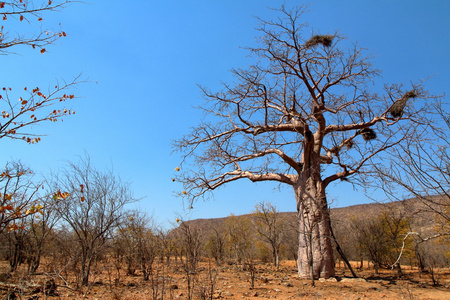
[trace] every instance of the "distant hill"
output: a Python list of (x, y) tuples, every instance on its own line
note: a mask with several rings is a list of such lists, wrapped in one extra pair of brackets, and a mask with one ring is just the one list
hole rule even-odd
[[(351, 206), (339, 208), (331, 208), (330, 212), (333, 226), (338, 226), (342, 223), (346, 223), (350, 221), (354, 218), (364, 218), (364, 216), (374, 216), (383, 211), (395, 211), (410, 217), (412, 230), (424, 232), (430, 230), (435, 221), (433, 214), (429, 212), (429, 208), (416, 198), (401, 201), (385, 203), (375, 203), (353, 205)], [(199, 219), (184, 221), (189, 226), (201, 229), (203, 234), (207, 236), (212, 233), (214, 229), (220, 228), (229, 217), (221, 217), (223, 218)], [(283, 218), (290, 219), (295, 223), (296, 217), (296, 212), (280, 212)], [(248, 217), (250, 214), (237, 216), (237, 218)], [(429, 197), (436, 201), (439, 201), (440, 197)]]

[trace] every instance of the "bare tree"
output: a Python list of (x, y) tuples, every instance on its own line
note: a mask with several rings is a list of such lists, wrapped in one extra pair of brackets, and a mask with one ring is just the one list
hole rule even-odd
[(174, 144), (175, 148), (183, 153), (181, 172), (178, 179), (184, 186), (184, 191), (179, 194), (191, 202), (228, 183), (245, 178), (253, 182), (272, 181), (291, 186), (295, 194), (298, 214), (299, 234), (298, 272), (300, 277), (314, 279), (320, 277), (326, 278), (334, 275), (334, 265), (326, 188), (333, 182), (350, 178), (355, 184), (375, 174), (374, 166), (384, 164), (383, 158), (389, 159), (389, 150), (409, 141), (423, 141), (424, 128), (433, 116), (428, 113), (427, 100), (430, 96), (424, 91), (422, 82), (412, 84), (408, 87), (398, 84), (386, 84), (383, 89), (373, 90), (373, 81), (380, 73), (371, 66), (370, 58), (356, 45), (350, 43), (337, 33), (326, 35), (310, 35), (311, 30), (301, 19), (304, 7), (288, 10), (282, 6), (275, 21), (261, 21), (259, 44), (249, 50), (256, 58), (257, 62), (246, 69), (236, 69), (232, 71), (236, 78), (236, 83), (224, 85), (224, 90), (216, 93), (202, 87), (207, 103), (201, 107), (206, 113), (206, 120)]
[(55, 208), (56, 204), (51, 193), (49, 193), (37, 207), (43, 206), (37, 213), (29, 214), (27, 225), (29, 227), (30, 243), (29, 252), (27, 256), (28, 268), (28, 273), (35, 273), (39, 267), (45, 246), (48, 241), (49, 236), (53, 233), (53, 228), (59, 220), (59, 216)]
[[(333, 212), (331, 216), (332, 220), (332, 227), (336, 240), (339, 241), (339, 247), (336, 243), (335, 254), (336, 257), (341, 260), (346, 264), (348, 269), (350, 269), (345, 261), (346, 259), (352, 261), (360, 261), (360, 265), (358, 269), (362, 269), (363, 263), (364, 258), (362, 254), (362, 250), (358, 241), (357, 232), (353, 227), (358, 218), (352, 218), (352, 222), (349, 222), (348, 217), (336, 216)], [(343, 258), (339, 252), (345, 253)]]
[[(48, 0), (13, 0), (8, 2), (0, 1), (0, 15), (4, 23), (13, 22), (25, 22), (29, 23), (36, 22), (40, 23), (43, 22), (43, 18), (42, 14), (46, 12), (56, 11), (65, 7), (72, 1)], [(65, 37), (66, 33), (64, 31), (60, 30), (45, 29), (39, 26), (40, 29), (35, 33), (29, 33), (25, 34), (20, 32), (11, 32), (3, 25), (0, 29), (0, 54), (7, 54), (8, 48), (20, 45), (24, 45), (39, 49), (42, 54), (46, 51), (45, 47), (53, 43), (60, 38)]]
[[(400, 276), (401, 274), (400, 260), (396, 261), (402, 250), (402, 244), (404, 238), (410, 227), (409, 219), (401, 209), (394, 210), (392, 206), (376, 215), (366, 215), (353, 219), (352, 224), (352, 231), (356, 236), (357, 242), (370, 261), (374, 264), (375, 272), (378, 274), (378, 270), (382, 267), (386, 268), (395, 266)], [(403, 251), (406, 251), (405, 247)]]
[[(29, 241), (25, 226), (19, 226), (18, 228), (5, 233), (6, 235), (8, 246), (8, 251), (7, 258), (9, 262), (10, 268), (10, 272), (16, 271), (21, 264), (25, 262), (27, 249), (29, 245)], [(14, 225), (16, 222), (14, 220)]]
[(212, 231), (206, 241), (204, 247), (206, 251), (210, 257), (214, 258), (217, 266), (221, 266), (225, 255), (226, 234), (222, 225), (218, 228), (212, 228)]
[(36, 183), (33, 177), (33, 172), (19, 162), (11, 162), (6, 164), (0, 176), (0, 232), (6, 229), (9, 230), (15, 230), (25, 225), (19, 220), (21, 220), (31, 214), (41, 211), (45, 196), (40, 195), (39, 191), (42, 186), (41, 182)]
[[(44, 91), (38, 87), (24, 87), (20, 94), (15, 92), (12, 88), (3, 86), (0, 91), (1, 118), (0, 127), (0, 138), (7, 138), (21, 140), (31, 144), (39, 142), (42, 138), (31, 130), (33, 126), (45, 121), (55, 122), (65, 116), (74, 114), (74, 111), (65, 108), (63, 104), (66, 100), (75, 99), (74, 95), (68, 93), (69, 89), (80, 82), (78, 77), (69, 82), (57, 82), (55, 86)], [(50, 45), (60, 38), (65, 37), (66, 33), (60, 30), (56, 31), (49, 29), (44, 29), (42, 25), (36, 26), (37, 32), (24, 33), (20, 32), (12, 32), (7, 29), (10, 23), (18, 22), (42, 24), (44, 14), (64, 8), (72, 1), (30, 0), (13, 0), (6, 2), (0, 1), (0, 16), (3, 22), (0, 28), (0, 55), (5, 55), (9, 53), (10, 48), (23, 45), (39, 49), (43, 55), (46, 50), (46, 46)], [(0, 176), (0, 232), (6, 228), (14, 230), (19, 226), (15, 221), (21, 219), (37, 212), (42, 212), (42, 201), (49, 195), (42, 197), (37, 194), (42, 182), (33, 182), (31, 170), (23, 166), (18, 162), (11, 162), (6, 165)]]
[(286, 215), (284, 217), (283, 236), (282, 234), (283, 239), (282, 243), (284, 246), (282, 249), (286, 258), (297, 261), (298, 257), (298, 241), (299, 235), (298, 230), (298, 226), (296, 223), (296, 215)]
[(358, 242), (362, 249), (367, 255), (368, 259), (373, 263), (376, 274), (378, 274), (379, 267), (382, 267), (389, 250), (387, 237), (385, 232), (382, 226), (373, 218), (369, 218), (365, 219), (359, 219), (353, 221), (353, 231), (357, 232), (357, 236)]
[(64, 190), (68, 191), (68, 196), (65, 200), (61, 201), (58, 211), (61, 217), (75, 234), (78, 245), (80, 249), (81, 279), (81, 285), (88, 285), (91, 266), (97, 258), (97, 255), (103, 250), (107, 240), (121, 222), (124, 215), (124, 206), (129, 203), (135, 201), (127, 184), (124, 183), (111, 172), (104, 173), (97, 170), (92, 166), (88, 157), (77, 164), (71, 163), (64, 173), (59, 179), (59, 187)]
[(68, 89), (81, 82), (77, 77), (70, 82), (57, 82), (54, 89), (50, 89), (43, 91), (38, 87), (29, 89), (25, 87), (22, 95), (20, 96), (13, 92), (11, 88), (5, 87), (0, 91), (0, 101), (3, 110), (1, 112), (2, 121), (0, 124), (0, 138), (7, 138), (24, 141), (30, 144), (41, 142), (41, 137), (30, 130), (32, 126), (42, 122), (55, 122), (65, 116), (76, 113), (74, 111), (61, 106), (61, 102), (65, 102), (67, 100), (74, 99), (74, 95), (65, 93)]
[[(139, 266), (144, 280), (148, 281), (153, 274), (153, 264), (159, 249), (158, 248), (156, 242), (157, 239), (152, 229), (149, 217), (136, 210), (134, 211), (128, 212), (127, 216), (120, 225), (119, 231), (116, 233), (123, 241), (122, 245), (125, 249), (125, 254), (132, 265)], [(128, 268), (130, 276), (134, 274), (134, 272), (130, 272), (130, 268)]]
[(177, 236), (179, 255), (186, 277), (188, 291), (187, 294), (188, 299), (193, 299), (194, 292), (197, 280), (198, 270), (197, 270), (199, 261), (202, 242), (203, 238), (201, 229), (197, 226), (186, 223), (188, 222), (179, 221), (181, 223), (176, 232)]
[(123, 262), (125, 262), (126, 266), (126, 275), (135, 275), (139, 265), (139, 261), (136, 259), (137, 255), (135, 246), (133, 242), (132, 230), (124, 223), (119, 225), (119, 227), (113, 236), (113, 240), (112, 247), (114, 255), (116, 260), (117, 278), (120, 278), (120, 269)]
[(262, 202), (257, 204), (255, 208), (256, 208), (252, 215), (256, 230), (263, 241), (269, 244), (272, 250), (273, 262), (277, 269), (279, 266), (279, 259), (280, 249), (283, 239), (283, 221), (277, 210), (275, 206), (270, 203)]
[(246, 262), (253, 259), (254, 245), (255, 241), (250, 218), (247, 216), (236, 216), (232, 214), (226, 218), (224, 225), (224, 229), (227, 237), (226, 244), (229, 247), (231, 254), (234, 258), (237, 264), (242, 262), (242, 268), (245, 269)]
[(160, 249), (159, 253), (161, 262), (162, 264), (164, 261), (165, 258), (166, 260), (167, 266), (168, 268), (171, 264), (171, 256), (175, 254), (175, 249), (176, 247), (174, 239), (172, 238), (170, 234), (171, 230), (167, 229), (164, 229), (160, 227), (156, 229), (156, 235), (159, 240), (159, 245)]
[(432, 281), (433, 285), (439, 285), (439, 276), (438, 268), (445, 268), (450, 264), (450, 260), (447, 254), (449, 252), (450, 246), (448, 242), (444, 243), (438, 239), (433, 239), (425, 243), (418, 243), (415, 250), (418, 260), (419, 274), (428, 273)]
[(383, 181), (382, 188), (391, 200), (401, 200), (409, 198), (414, 198), (407, 201), (409, 214), (435, 221), (432, 230), (420, 227), (406, 233), (403, 240), (403, 245), (398, 254), (397, 261), (400, 261), (406, 250), (406, 245), (411, 242), (415, 242), (415, 252), (418, 263), (419, 271), (424, 271), (425, 267), (429, 268), (434, 282), (433, 267), (428, 263), (434, 260), (425, 261), (431, 257), (428, 252), (422, 249), (437, 249), (436, 245), (449, 240), (450, 234), (450, 146), (449, 136), (450, 120), (448, 110), (448, 104), (437, 101), (431, 105), (436, 117), (434, 126), (429, 129), (428, 139), (417, 143), (409, 141), (393, 151), (393, 155), (395, 158), (389, 168), (381, 166), (376, 169), (380, 175), (390, 180)]
[(407, 143), (403, 145), (394, 152), (396, 158), (388, 168), (384, 167), (380, 167), (377, 169), (380, 174), (389, 179), (383, 182), (383, 188), (390, 198), (394, 200), (410, 198), (414, 198), (417, 200), (412, 202), (411, 213), (426, 214), (430, 217), (435, 219), (437, 223), (441, 225), (439, 230), (433, 234), (429, 232), (425, 233), (418, 232), (423, 240), (427, 240), (443, 236), (450, 236), (450, 200), (450, 142), (448, 138), (448, 130), (443, 130), (439, 128), (434, 128), (432, 138), (427, 141), (419, 143)]
[[(74, 99), (74, 95), (68, 93), (69, 89), (81, 81), (78, 76), (71, 81), (67, 82), (57, 82), (53, 88), (45, 90), (38, 87), (24, 87), (20, 94), (15, 92), (12, 88), (3, 86), (0, 92), (0, 102), (2, 106), (0, 128), (0, 138), (7, 138), (23, 140), (29, 143), (37, 143), (42, 139), (30, 130), (31, 126), (45, 121), (54, 122), (66, 115), (70, 115), (75, 112), (61, 105), (67, 100)], [(14, 0), (7, 2), (0, 1), (0, 16), (5, 24), (0, 27), (0, 55), (8, 54), (9, 49), (20, 45), (24, 45), (39, 49), (42, 54), (46, 51), (46, 47), (52, 44), (58, 39), (66, 36), (65, 32), (61, 30), (44, 29), (41, 24), (43, 20), (43, 14), (64, 8), (72, 1), (26, 0)], [(32, 33), (11, 32), (7, 30), (9, 22), (26, 22), (39, 24), (37, 32)]]

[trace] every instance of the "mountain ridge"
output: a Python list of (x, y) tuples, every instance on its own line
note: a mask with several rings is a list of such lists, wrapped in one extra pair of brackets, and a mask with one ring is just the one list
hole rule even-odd
[[(434, 223), (434, 217), (427, 206), (418, 198), (412, 198), (408, 199), (383, 203), (378, 202), (357, 204), (344, 207), (330, 208), (330, 213), (333, 226), (338, 224), (336, 223), (349, 222), (353, 218), (365, 216), (373, 216), (385, 211), (397, 211), (403, 215), (407, 216), (411, 219), (412, 229), (419, 227), (431, 227)], [(250, 217), (253, 213), (246, 213), (248, 214), (236, 215), (231, 215), (226, 217), (212, 218), (200, 218), (192, 220), (188, 220), (180, 222), (180, 226), (183, 223), (190, 226), (201, 228), (207, 232), (211, 231), (218, 228), (224, 224), (226, 220), (233, 216), (233, 217), (240, 218)], [(278, 212), (279, 215), (296, 220), (296, 212)], [(432, 196), (427, 198), (435, 201), (439, 201), (440, 196)]]

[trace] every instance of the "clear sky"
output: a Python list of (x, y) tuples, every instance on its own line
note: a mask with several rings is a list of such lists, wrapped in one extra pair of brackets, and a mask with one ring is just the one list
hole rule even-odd
[[(350, 40), (356, 42), (374, 55), (374, 66), (383, 71), (381, 81), (386, 82), (407, 82), (431, 77), (425, 87), (437, 94), (446, 93), (450, 87), (450, 0), (380, 0), (374, 1), (346, 0), (306, 1), (250, 0), (150, 0), (142, 1), (92, 0), (87, 3), (75, 3), (60, 12), (44, 15), (43, 27), (61, 28), (68, 34), (43, 55), (37, 50), (16, 47), (17, 55), (0, 56), (0, 85), (18, 88), (38, 86), (42, 88), (53, 86), (56, 80), (70, 80), (79, 74), (90, 82), (78, 86), (73, 92), (78, 98), (67, 105), (76, 111), (76, 115), (65, 118), (62, 123), (44, 123), (32, 130), (47, 134), (39, 144), (31, 145), (18, 141), (1, 140), (0, 163), (19, 159), (37, 172), (47, 174), (88, 153), (94, 165), (100, 169), (112, 168), (125, 181), (130, 182), (136, 198), (142, 198), (137, 206), (155, 217), (157, 221), (165, 226), (179, 214), (190, 219), (226, 216), (251, 212), (257, 202), (270, 201), (281, 211), (292, 211), (296, 208), (293, 192), (287, 188), (278, 190), (272, 184), (242, 182), (234, 183), (216, 192), (214, 201), (197, 203), (189, 214), (184, 211), (182, 200), (174, 196), (174, 192), (183, 188), (171, 180), (180, 161), (180, 156), (171, 153), (171, 141), (179, 138), (202, 119), (201, 112), (194, 108), (203, 102), (197, 84), (219, 91), (221, 81), (231, 81), (229, 69), (248, 66), (247, 52), (242, 47), (254, 45), (258, 33), (255, 29), (259, 23), (255, 16), (265, 19), (273, 18), (275, 13), (270, 7), (278, 8), (283, 2), (288, 7), (309, 2), (311, 11), (304, 18), (315, 31), (324, 34), (338, 30)], [(371, 201), (363, 193), (356, 191), (346, 182), (328, 189), (328, 197), (333, 201), (332, 206), (347, 206)], [(0, 24), (12, 30), (20, 23), (9, 20)], [(33, 22), (31, 26), (41, 26)]]

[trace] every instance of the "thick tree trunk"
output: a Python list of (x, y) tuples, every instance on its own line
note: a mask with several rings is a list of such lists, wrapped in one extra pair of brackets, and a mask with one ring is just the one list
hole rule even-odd
[(295, 191), (296, 192), (299, 228), (298, 270), (298, 273), (301, 278), (308, 278), (312, 280), (320, 278), (328, 278), (334, 276), (334, 267), (333, 250), (331, 238), (329, 215), (325, 193), (325, 189), (320, 178), (311, 172), (307, 172), (310, 173), (300, 179)]

